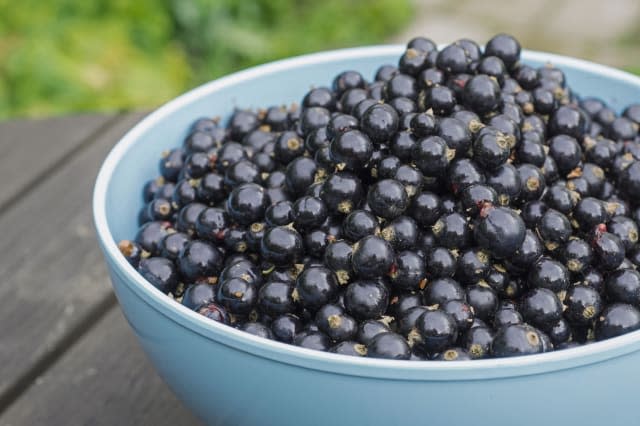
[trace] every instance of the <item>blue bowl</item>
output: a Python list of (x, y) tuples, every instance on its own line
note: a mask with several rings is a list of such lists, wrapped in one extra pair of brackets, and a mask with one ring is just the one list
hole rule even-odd
[[(234, 107), (254, 108), (298, 102), (311, 86), (330, 85), (333, 75), (349, 68), (371, 77), (380, 64), (397, 62), (403, 46), (381, 46), (325, 52), (266, 64), (208, 83), (166, 104), (135, 126), (112, 150), (101, 168), (95, 187), (93, 203), (95, 223), (115, 292), (125, 315), (152, 363), (177, 396), (207, 423), (230, 425), (375, 425), (418, 424), (441, 425), (467, 424), (484, 425), (562, 425), (640, 424), (640, 412), (636, 410), (640, 359), (640, 331), (573, 349), (516, 358), (450, 362), (413, 362), (350, 357), (309, 350), (263, 339), (208, 320), (167, 297), (142, 278), (117, 250), (117, 241), (135, 236), (143, 182), (157, 176), (157, 159), (161, 151), (180, 145), (193, 119), (204, 116), (228, 117)], [(621, 71), (575, 59), (537, 52), (523, 52), (523, 61), (536, 67), (549, 62), (564, 69), (571, 87), (582, 96), (599, 96), (616, 109), (640, 100), (640, 79)]]

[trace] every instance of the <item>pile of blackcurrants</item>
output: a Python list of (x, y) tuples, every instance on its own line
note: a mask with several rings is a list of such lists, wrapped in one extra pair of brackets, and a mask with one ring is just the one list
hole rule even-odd
[(312, 88), (304, 97), (300, 108), (275, 106), (261, 111), (235, 110), (225, 128), (215, 119), (197, 119), (182, 147), (164, 153), (160, 162), (160, 177), (145, 184), (139, 230), (134, 240), (120, 241), (119, 248), (130, 263), (159, 290), (206, 317), (262, 337), (314, 349), (348, 355), (411, 360), (455, 360), (526, 355), (567, 348), (617, 336), (640, 328), (640, 251), (638, 245), (640, 214), (640, 104), (628, 106), (620, 116), (598, 98), (580, 98), (568, 88), (563, 71), (549, 64), (537, 69), (519, 62), (520, 45), (513, 37), (500, 33), (482, 48), (465, 38), (440, 49), (428, 38), (412, 39), (396, 65), (381, 65), (371, 83), (356, 71), (344, 71), (333, 79), (332, 87)]

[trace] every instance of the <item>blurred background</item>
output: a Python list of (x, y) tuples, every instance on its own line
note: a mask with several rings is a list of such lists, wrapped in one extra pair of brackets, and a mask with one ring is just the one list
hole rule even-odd
[(518, 37), (524, 47), (572, 55), (640, 73), (640, 0), (511, 0), (507, 2), (500, 0), (312, 0), (92, 0), (0, 0), (0, 120), (17, 117), (41, 117), (92, 111), (114, 111), (152, 109), (182, 92), (206, 81), (249, 66), (279, 58), (326, 49), (381, 43), (405, 43), (413, 36), (424, 35), (439, 43), (446, 43), (462, 37), (468, 37), (483, 43), (497, 32), (508, 32)]

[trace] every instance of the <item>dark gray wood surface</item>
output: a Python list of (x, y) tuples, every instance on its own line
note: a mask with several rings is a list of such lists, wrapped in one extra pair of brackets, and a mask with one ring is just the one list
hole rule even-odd
[[(99, 166), (110, 149), (124, 133), (143, 117), (143, 113), (133, 113), (0, 123), (0, 146), (6, 153), (0, 157), (0, 176), (7, 185), (0, 186), (0, 313), (0, 425), (49, 424), (189, 424), (195, 421), (154, 373), (119, 313), (93, 229), (91, 210), (92, 189)], [(94, 373), (92, 360), (97, 357), (104, 368)]]
[(3, 123), (0, 127), (0, 183), (0, 211), (27, 190), (35, 187), (38, 180), (44, 179), (63, 165), (66, 159), (74, 152), (92, 141), (95, 136), (107, 128), (120, 117), (116, 115), (87, 115), (58, 119), (37, 120), (37, 126), (32, 120), (19, 120)]
[(184, 425), (197, 424), (197, 419), (179, 403), (148, 362), (141, 350), (119, 308), (110, 310), (106, 317), (101, 320), (55, 364), (42, 375), (0, 418), (0, 424), (7, 423), (13, 425), (145, 425)]

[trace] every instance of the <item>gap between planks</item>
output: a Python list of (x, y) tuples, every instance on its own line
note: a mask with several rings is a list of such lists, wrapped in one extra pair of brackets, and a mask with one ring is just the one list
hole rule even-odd
[[(45, 351), (26, 369), (11, 379), (7, 387), (0, 392), (0, 413), (2, 413), (26, 391), (30, 388), (34, 381), (61, 357), (116, 305), (116, 299), (111, 291), (102, 297), (97, 303), (86, 312)], [(72, 161), (100, 140), (100, 138), (132, 117), (140, 117), (138, 113), (120, 113), (109, 119), (92, 132), (61, 158), (54, 162), (39, 173), (35, 177), (25, 184), (25, 189), (18, 192), (19, 196), (13, 195), (5, 202), (0, 205), (0, 218), (8, 214), (14, 205), (18, 205), (21, 199), (36, 191), (47, 181), (47, 177), (55, 175), (59, 171), (68, 163)]]

